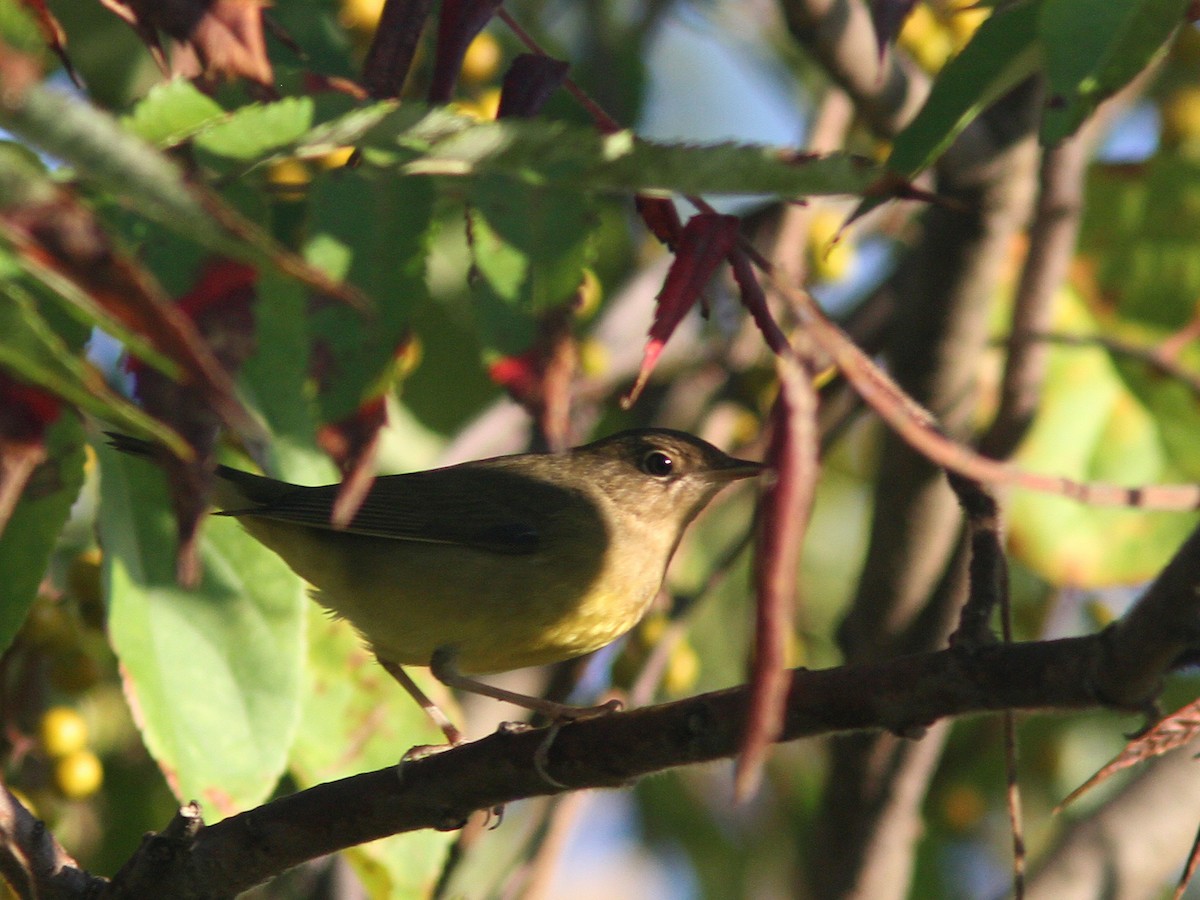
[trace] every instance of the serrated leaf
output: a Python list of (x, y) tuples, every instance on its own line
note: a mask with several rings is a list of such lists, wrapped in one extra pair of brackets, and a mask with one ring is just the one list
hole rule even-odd
[(84, 438), (82, 425), (76, 416), (65, 412), (47, 429), (45, 440), (47, 459), (32, 475), (0, 538), (0, 571), (5, 575), (0, 581), (0, 651), (7, 648), (15, 636), (36, 596), (60, 532), (84, 481)]
[[(1055, 347), (1039, 412), (1015, 459), (1021, 467), (1082, 480), (1098, 480), (1134, 486), (1197, 479), (1200, 475), (1200, 454), (1193, 439), (1183, 443), (1167, 433), (1156, 401), (1148, 403), (1130, 388), (1107, 352), (1099, 347)], [(1011, 550), (1017, 558), (1054, 584), (1087, 587), (1138, 583), (1155, 575), (1195, 525), (1195, 514), (1090, 507), (1061, 496), (1022, 491), (1013, 494), (1008, 514)], [(1097, 326), (1076, 295), (1063, 291), (1056, 328), (1088, 335)], [(1192, 436), (1200, 425), (1200, 418), (1193, 410), (1186, 417)], [(1164, 386), (1145, 381), (1144, 391), (1155, 391)]]
[(267, 104), (252, 104), (236, 110), (221, 121), (196, 136), (195, 144), (198, 149), (223, 157), (240, 160), (253, 160), (296, 141), (314, 125), (314, 101), (308, 97), (291, 97)]
[[(969, 43), (943, 67), (918, 113), (896, 138), (886, 164), (889, 171), (908, 181), (934, 163), (960, 133), (989, 105), (1037, 69), (1042, 59), (1036, 33), (1039, 4), (1028, 0), (1019, 0), (1008, 6), (999, 8), (981, 24)], [(856, 218), (888, 200), (887, 195), (864, 199), (852, 216)]]
[(537, 314), (569, 302), (578, 288), (592, 255), (591, 235), (597, 220), (591, 203), (576, 193), (547, 189), (531, 189), (503, 178), (482, 178), (471, 184), (468, 201), (473, 269), (471, 283), (482, 340), (487, 350), (509, 355), (527, 349), (535, 334)]
[(209, 820), (257, 805), (270, 794), (285, 766), (299, 716), (303, 664), (305, 599), (302, 583), (278, 557), (244, 533), (233, 519), (211, 518), (199, 547), (205, 575), (197, 591), (182, 590), (175, 581), (173, 526), (162, 475), (146, 461), (124, 457), (106, 446), (99, 448), (101, 468), (100, 538), (104, 548), (104, 579), (110, 601), (109, 631), (125, 675), (126, 689), (148, 747), (180, 800), (199, 799)]
[(348, 281), (368, 294), (376, 304), (372, 314), (363, 315), (340, 304), (327, 303), (313, 310), (308, 320), (310, 345), (319, 387), (320, 421), (333, 423), (351, 415), (367, 400), (377, 396), (393, 377), (392, 363), (410, 324), (413, 312), (426, 299), (425, 268), (426, 243), (433, 220), (434, 189), (427, 179), (410, 178), (398, 179), (379, 172), (354, 170), (335, 173), (315, 183), (311, 194), (312, 214), (305, 254), (308, 261), (335, 279)]
[(560, 121), (510, 119), (483, 122), (440, 108), (378, 103), (316, 128), (287, 153), (317, 156), (351, 143), (363, 149), (365, 165), (412, 174), (451, 176), (502, 175), (532, 185), (595, 191), (709, 193), (761, 193), (792, 197), (808, 195), (858, 194), (867, 190), (882, 174), (878, 167), (864, 158), (841, 152), (818, 157), (798, 155), (793, 149), (728, 143), (706, 145), (654, 143), (639, 139), (627, 131), (604, 135), (589, 127)]
[(224, 119), (226, 112), (215, 100), (200, 91), (186, 78), (176, 78), (151, 87), (144, 98), (136, 104), (130, 113), (121, 119), (122, 125), (131, 133), (161, 148), (174, 146), (205, 127)]
[(242, 368), (239, 384), (255, 408), (265, 419), (273, 439), (268, 447), (273, 475), (306, 484), (315, 484), (332, 481), (336, 474), (326, 459), (323, 465), (313, 463), (312, 453), (299, 449), (314, 447), (316, 410), (309, 386), (309, 348), (306, 324), (307, 294), (296, 282), (268, 275), (259, 280), (255, 305), (255, 351)]
[(277, 270), (346, 301), (353, 299), (274, 242), (266, 232), (222, 203), (218, 197), (190, 184), (178, 165), (146, 142), (121, 128), (115, 119), (86, 102), (37, 85), (31, 85), (0, 108), (0, 125), (71, 166), (84, 178), (109, 191), (137, 213), (159, 223), (218, 254)]
[(1189, 0), (1110, 0), (1100, 3), (1089, 0), (1042, 0), (1037, 23), (1038, 38), (1043, 49), (1048, 89), (1040, 135), (1043, 144), (1054, 144), (1073, 133), (1100, 103), (1125, 85), (1148, 66), (1183, 20)]

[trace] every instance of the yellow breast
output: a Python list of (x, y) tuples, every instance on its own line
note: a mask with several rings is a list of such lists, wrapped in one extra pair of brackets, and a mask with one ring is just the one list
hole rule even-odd
[(467, 674), (496, 672), (568, 659), (605, 646), (637, 624), (659, 589), (675, 538), (624, 526), (619, 542), (613, 543), (611, 526), (599, 541), (592, 521), (581, 534), (570, 519), (551, 523), (542, 545), (535, 553), (519, 555), (497, 553), (461, 546), (367, 537), (247, 516), (241, 520), (253, 536), (279, 553), (292, 568), (318, 590), (317, 600), (351, 622), (380, 657), (405, 665), (428, 665), (435, 649), (453, 647), (458, 669)]

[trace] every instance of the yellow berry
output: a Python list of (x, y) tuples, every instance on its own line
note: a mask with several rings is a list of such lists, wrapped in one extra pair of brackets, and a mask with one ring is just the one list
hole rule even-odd
[(77, 626), (73, 618), (62, 602), (45, 596), (39, 596), (34, 602), (30, 609), (23, 626), (22, 637), (32, 645), (45, 650), (60, 651), (72, 648), (77, 644), (78, 638)]
[(821, 210), (814, 215), (810, 228), (808, 240), (808, 255), (810, 271), (814, 280), (827, 282), (839, 280), (847, 275), (854, 263), (856, 252), (852, 241), (846, 234), (838, 235), (844, 217), (833, 210)]
[(281, 200), (298, 200), (303, 198), (305, 190), (311, 181), (311, 173), (307, 165), (301, 160), (294, 158), (286, 158), (270, 163), (267, 169), (267, 182)]
[(591, 377), (601, 377), (611, 369), (611, 358), (607, 347), (600, 341), (593, 338), (585, 338), (580, 343), (578, 349), (580, 368), (584, 375)]
[(950, 788), (944, 797), (941, 805), (943, 818), (948, 826), (953, 830), (961, 832), (974, 827), (986, 812), (986, 802), (982, 794), (976, 787), (964, 783)]
[(43, 714), (39, 726), (39, 739), (44, 752), (52, 758), (63, 757), (87, 747), (89, 734), (87, 724), (78, 711), (73, 708), (64, 706), (56, 706), (49, 709)]
[(913, 8), (905, 22), (896, 42), (906, 50), (925, 71), (931, 74), (938, 72), (953, 52), (954, 48), (950, 32), (938, 22), (936, 17), (927, 5), (922, 4)]
[(376, 27), (384, 5), (384, 0), (342, 0), (339, 16), (339, 20), (343, 26), (351, 30), (370, 31)]
[(643, 646), (652, 647), (662, 639), (669, 624), (669, 618), (658, 611), (647, 616), (641, 623), (638, 629), (638, 639)]
[(469, 45), (463, 60), (461, 73), (463, 80), (471, 84), (478, 85), (492, 80), (498, 71), (503, 55), (498, 41), (488, 32), (480, 32)]
[(98, 757), (90, 750), (78, 750), (57, 760), (54, 767), (53, 778), (55, 786), (64, 798), (75, 800), (83, 799), (97, 793), (103, 782), (103, 767)]
[(353, 155), (356, 148), (351, 146), (345, 146), (316, 158), (315, 162), (322, 168), (328, 170), (340, 168), (344, 167), (349, 161)]
[(478, 117), (484, 120), (491, 120), (495, 119), (499, 110), (501, 95), (501, 88), (488, 88), (480, 93), (476, 99), (475, 106), (478, 111)]
[(700, 671), (700, 659), (694, 648), (685, 640), (680, 640), (671, 651), (664, 677), (664, 687), (667, 694), (676, 696), (688, 693), (696, 684)]
[(1162, 102), (1161, 109), (1163, 142), (1171, 146), (1200, 141), (1200, 86), (1187, 86), (1176, 89)]

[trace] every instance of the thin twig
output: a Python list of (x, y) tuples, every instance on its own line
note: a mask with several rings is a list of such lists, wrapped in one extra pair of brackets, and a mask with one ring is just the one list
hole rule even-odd
[(1166, 344), (1155, 347), (1147, 346), (1110, 335), (1073, 333), (1053, 331), (1040, 331), (1027, 334), (1028, 341), (1077, 347), (1099, 347), (1114, 355), (1127, 357), (1143, 364), (1155, 372), (1177, 381), (1193, 393), (1200, 397), (1200, 373), (1190, 370), (1177, 362), (1177, 353), (1169, 352)]

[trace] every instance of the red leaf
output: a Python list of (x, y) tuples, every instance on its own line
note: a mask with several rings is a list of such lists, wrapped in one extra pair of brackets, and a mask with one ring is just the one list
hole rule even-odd
[(735, 796), (741, 801), (753, 794), (759, 785), (769, 746), (781, 734), (791, 678), (786, 666), (792, 636), (799, 557), (812, 506), (818, 470), (817, 397), (811, 378), (791, 354), (776, 357), (781, 390), (771, 414), (771, 432), (765, 462), (774, 469), (775, 479), (767, 484), (760, 500), (754, 574), (757, 599), (756, 634), (749, 709), (736, 767)]
[(488, 365), (488, 374), (492, 381), (504, 388), (516, 398), (534, 395), (539, 379), (537, 355), (528, 350), (518, 355), (501, 356)]
[(705, 212), (692, 217), (680, 232), (676, 255), (666, 277), (663, 289), (658, 296), (654, 320), (651, 326), (640, 369), (634, 385), (621, 404), (627, 407), (636, 401), (652, 372), (666, 342), (680, 322), (700, 297), (702, 291), (720, 264), (730, 253), (736, 244), (741, 223), (737, 217)]
[(674, 250), (679, 240), (682, 224), (674, 203), (667, 199), (638, 195), (635, 199), (635, 208), (652, 234), (669, 249)]
[(244, 308), (254, 299), (257, 270), (248, 265), (228, 259), (211, 260), (204, 265), (194, 288), (178, 299), (177, 304), (196, 322), (211, 313), (224, 310)]
[(76, 86), (83, 90), (83, 83), (68, 56), (66, 50), (66, 36), (60, 24), (46, 6), (44, 0), (19, 0), (34, 17), (45, 41), (50, 50), (58, 57), (67, 74)]
[(32, 385), (16, 380), (0, 370), (0, 532), (1, 536), (33, 472), (46, 458), (44, 443), (45, 430), (61, 415), (62, 403), (58, 397)]
[(1193, 701), (1157, 722), (1154, 726), (1130, 740), (1122, 751), (1084, 783), (1071, 792), (1054, 810), (1058, 813), (1083, 794), (1111, 777), (1121, 770), (1146, 762), (1152, 758), (1174, 750), (1191, 743), (1200, 732), (1200, 701)]
[(568, 443), (571, 384), (577, 369), (578, 360), (573, 324), (577, 300), (549, 310), (539, 318), (537, 335), (532, 345), (522, 353), (499, 358), (489, 365), (488, 373), (492, 380), (506, 389), (535, 419), (549, 449), (556, 450), (565, 449)]
[(546, 56), (531, 54), (521, 54), (515, 58), (504, 78), (497, 118), (530, 117), (537, 115), (554, 91), (561, 86), (568, 70), (568, 63)]
[(158, 59), (162, 57), (156, 32), (164, 32), (180, 43), (172, 55), (172, 67), (176, 73), (189, 77), (203, 76), (213, 79), (245, 78), (257, 85), (268, 95), (275, 96), (273, 71), (267, 54), (262, 22), (263, 0), (175, 0), (169, 4), (147, 0), (100, 0), (104, 5), (132, 26)]
[(418, 44), (432, 5), (432, 0), (386, 0), (377, 28), (363, 66), (363, 81), (369, 95), (378, 99), (389, 99), (399, 97), (415, 55)]
[(771, 350), (780, 355), (790, 352), (790, 346), (786, 336), (775, 321), (767, 305), (766, 297), (749, 258), (745, 252), (739, 248), (731, 253), (730, 260), (735, 280), (738, 284), (742, 303), (758, 326)]
[(500, 7), (503, 0), (443, 0), (440, 16), (434, 67), (428, 98), (430, 103), (447, 103), (451, 99), (467, 48)]

